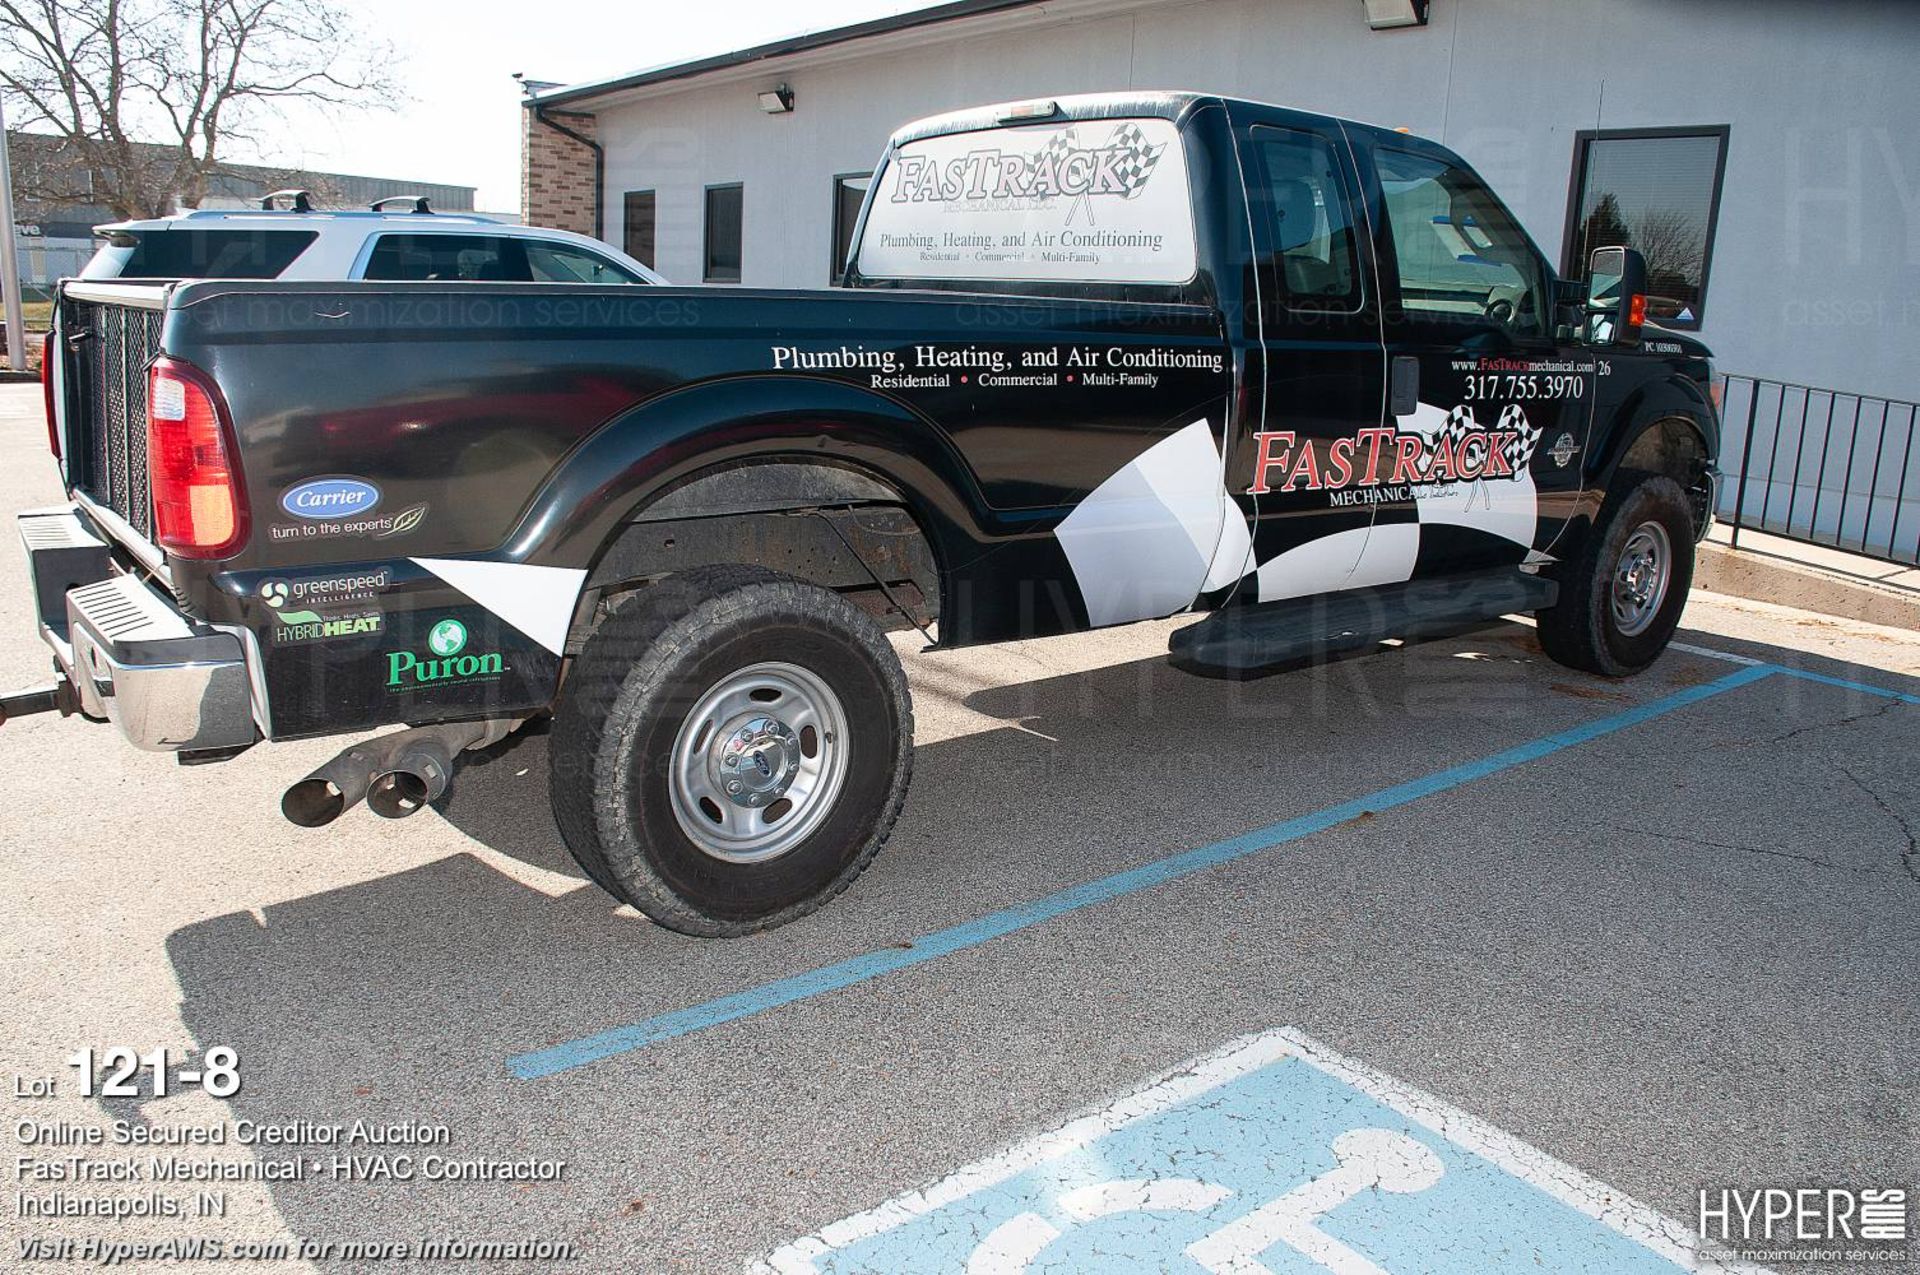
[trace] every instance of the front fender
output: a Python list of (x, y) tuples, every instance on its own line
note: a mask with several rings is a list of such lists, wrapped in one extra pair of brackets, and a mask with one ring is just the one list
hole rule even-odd
[(1604, 448), (1597, 449), (1598, 463), (1589, 477), (1591, 484), (1604, 491), (1611, 482), (1620, 464), (1643, 434), (1665, 420), (1683, 420), (1693, 428), (1709, 462), (1720, 455), (1721, 436), (1720, 421), (1704, 386), (1696, 380), (1676, 372), (1648, 381), (1625, 400), (1615, 412), (1614, 421), (1625, 423), (1610, 430)]

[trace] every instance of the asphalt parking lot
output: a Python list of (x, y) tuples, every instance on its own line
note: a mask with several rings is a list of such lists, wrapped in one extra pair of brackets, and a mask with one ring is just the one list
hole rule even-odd
[[(110, 728), (43, 716), (0, 727), (0, 1074), (54, 1076), (82, 1045), (239, 1051), (246, 1083), (234, 1098), (7, 1099), (7, 1128), (23, 1119), (446, 1124), (457, 1156), (565, 1160), (559, 1182), (246, 1182), (209, 1233), (265, 1241), (544, 1240), (576, 1246), (575, 1269), (711, 1272), (752, 1266), (830, 1270), (1598, 1270), (1650, 1269), (1691, 1231), (1701, 1189), (1767, 1186), (1907, 1187), (1920, 1183), (1920, 926), (1919, 638), (1799, 612), (1696, 595), (1676, 650), (1640, 679), (1610, 684), (1551, 665), (1523, 625), (1243, 684), (1195, 680), (1164, 665), (1166, 624), (963, 652), (906, 653), (918, 720), (914, 789), (890, 847), (851, 892), (813, 918), (747, 941), (696, 941), (654, 927), (583, 881), (546, 812), (545, 738), (517, 737), (464, 770), (442, 807), (396, 823), (357, 810), (323, 831), (285, 824), (278, 795), (341, 741), (258, 748), (225, 765), (187, 769), (123, 746)], [(0, 388), (0, 507), (9, 513), (58, 498), (33, 386)], [(16, 540), (0, 547), (0, 682), (21, 686), (43, 674)], [(27, 1219), (8, 1209), (5, 1264), (20, 1237), (95, 1233), (100, 1222)], [(181, 1228), (135, 1218), (111, 1225), (117, 1238), (177, 1235)]]

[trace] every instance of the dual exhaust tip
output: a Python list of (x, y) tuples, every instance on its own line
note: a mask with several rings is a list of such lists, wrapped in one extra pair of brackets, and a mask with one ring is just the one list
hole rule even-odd
[(445, 794), (459, 752), (488, 746), (504, 737), (516, 722), (498, 720), (417, 727), (352, 746), (287, 789), (282, 801), (283, 816), (300, 827), (325, 827), (363, 799), (374, 814), (391, 819), (407, 818)]

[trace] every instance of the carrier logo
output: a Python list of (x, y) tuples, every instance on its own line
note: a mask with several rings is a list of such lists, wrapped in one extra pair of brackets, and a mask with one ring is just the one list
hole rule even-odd
[(507, 671), (502, 655), (496, 652), (468, 652), (469, 633), (465, 625), (457, 619), (445, 618), (434, 624), (427, 634), (428, 658), (421, 658), (411, 651), (388, 652), (388, 676), (385, 682), (390, 691), (420, 686), (456, 684), (496, 677)]
[(1134, 122), (1124, 122), (1098, 147), (1081, 146), (1075, 127), (1059, 131), (1037, 154), (982, 148), (939, 164), (922, 155), (904, 154), (897, 159), (893, 203), (947, 202), (991, 199), (1111, 196), (1132, 199), (1146, 185), (1167, 144), (1154, 145)]
[(287, 513), (299, 518), (326, 520), (344, 518), (370, 511), (380, 502), (380, 490), (372, 483), (353, 477), (324, 477), (305, 481), (287, 490), (281, 498), (281, 506)]

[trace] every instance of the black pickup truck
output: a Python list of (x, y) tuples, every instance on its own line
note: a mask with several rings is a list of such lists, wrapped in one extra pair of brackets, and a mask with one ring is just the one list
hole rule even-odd
[(4, 701), (12, 713), (51, 707), (114, 720), (135, 745), (209, 762), (264, 741), (408, 725), (350, 748), (285, 794), (290, 819), (320, 825), (364, 797), (379, 814), (408, 814), (441, 793), (459, 754), (550, 712), (553, 810), (573, 853), (592, 879), (669, 927), (736, 935), (802, 916), (847, 886), (881, 847), (903, 802), (911, 763), (911, 701), (885, 626), (911, 623), (952, 647), (1209, 611), (1170, 639), (1174, 663), (1199, 675), (1238, 676), (1529, 611), (1552, 658), (1608, 676), (1645, 668), (1674, 632), (1710, 513), (1719, 432), (1706, 349), (1644, 325), (1645, 266), (1629, 248), (1598, 251), (1588, 280), (1563, 282), (1496, 196), (1451, 150), (1401, 133), (1256, 103), (1190, 94), (1129, 94), (986, 107), (905, 126), (882, 155), (841, 284), (820, 292), (491, 283), (69, 282), (59, 295), (47, 386), (49, 427), (72, 503), (20, 516), (57, 683)]

